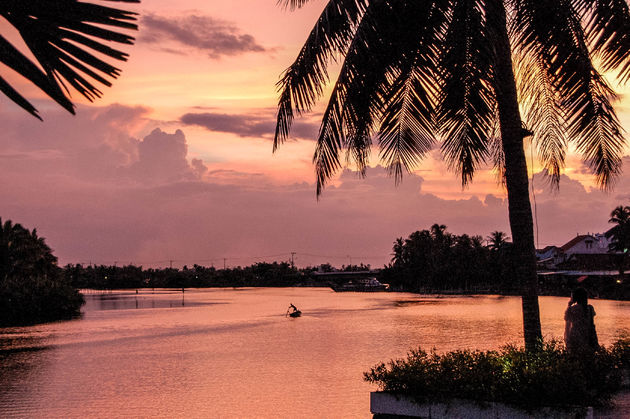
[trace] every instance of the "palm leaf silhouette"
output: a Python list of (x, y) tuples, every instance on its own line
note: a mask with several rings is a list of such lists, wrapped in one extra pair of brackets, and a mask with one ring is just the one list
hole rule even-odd
[[(121, 31), (137, 30), (135, 13), (101, 5), (73, 0), (4, 0), (0, 6), (0, 13), (19, 33), (30, 52), (35, 58), (35, 63), (5, 38), (0, 35), (0, 61), (7, 66), (34, 84), (56, 102), (69, 112), (74, 113), (74, 106), (70, 99), (70, 87), (92, 102), (103, 94), (95, 85), (95, 82), (111, 87), (111, 79), (119, 76), (120, 70), (108, 62), (108, 59), (126, 61), (128, 54), (108, 46), (109, 43), (132, 44), (135, 39)], [(0, 75), (0, 90), (10, 99), (35, 117), (41, 119), (36, 109), (29, 101), (4, 79)], [(139, 3), (139, 0), (107, 0), (128, 3)]]

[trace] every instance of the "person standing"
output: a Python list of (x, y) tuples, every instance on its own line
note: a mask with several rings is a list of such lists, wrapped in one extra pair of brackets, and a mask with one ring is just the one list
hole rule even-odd
[(566, 347), (568, 352), (574, 354), (578, 353), (593, 352), (599, 348), (598, 340), (594, 322), (595, 311), (592, 305), (588, 304), (587, 291), (583, 288), (575, 288), (573, 292), (564, 316), (565, 322), (565, 332), (564, 336)]

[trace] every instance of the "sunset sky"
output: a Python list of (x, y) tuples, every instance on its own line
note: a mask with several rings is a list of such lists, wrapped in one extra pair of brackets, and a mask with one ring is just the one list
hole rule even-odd
[[(294, 251), (296, 265), (369, 263), (377, 267), (389, 262), (393, 240), (436, 223), (447, 225), (450, 232), (486, 235), (495, 230), (509, 231), (505, 193), (490, 170), (480, 171), (471, 186), (463, 191), (457, 176), (447, 170), (436, 152), (397, 187), (378, 164), (378, 153), (374, 153), (367, 179), (361, 179), (348, 167), (316, 201), (312, 155), (322, 106), (294, 123), (293, 139), (272, 155), (272, 143), (277, 99), (276, 84), (283, 70), (292, 63), (325, 2), (316, 0), (296, 12), (281, 9), (274, 0), (203, 1), (199, 0), (145, 0), (141, 5), (123, 5), (140, 13), (136, 45), (129, 47), (130, 61), (117, 65), (124, 71), (112, 88), (104, 88), (104, 97), (92, 104), (73, 94), (78, 105), (76, 117), (67, 113), (23, 81), (9, 77), (37, 106), (45, 122), (38, 121), (1, 95), (0, 103), (0, 217), (37, 229), (63, 263), (141, 264), (146, 267), (192, 264), (223, 266), (247, 265), (258, 261), (289, 260)], [(624, 158), (624, 174), (610, 193), (594, 189), (593, 178), (578, 156), (570, 153), (558, 194), (550, 191), (540, 174), (535, 176), (539, 247), (564, 244), (578, 233), (607, 231), (610, 211), (617, 205), (630, 205), (630, 150)], [(630, 130), (630, 109), (624, 95), (628, 88), (619, 88), (622, 97), (616, 108), (625, 129)], [(0, 31), (12, 36), (6, 24), (0, 23)], [(533, 171), (538, 174), (541, 166), (535, 161)]]

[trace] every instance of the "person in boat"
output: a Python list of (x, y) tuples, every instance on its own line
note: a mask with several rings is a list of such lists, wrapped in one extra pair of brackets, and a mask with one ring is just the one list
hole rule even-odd
[(584, 288), (576, 288), (573, 292), (564, 316), (565, 322), (565, 333), (564, 335), (567, 351), (572, 354), (584, 354), (596, 351), (599, 346), (596, 332), (594, 322), (595, 311), (592, 305), (588, 304), (587, 293)]
[(291, 303), (287, 311), (287, 314), (290, 315), (294, 314), (295, 313), (300, 313), (300, 311), (296, 306)]

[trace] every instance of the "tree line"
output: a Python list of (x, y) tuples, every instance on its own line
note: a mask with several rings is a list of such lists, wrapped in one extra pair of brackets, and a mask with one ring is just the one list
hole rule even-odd
[(66, 265), (63, 269), (65, 279), (75, 287), (81, 289), (114, 289), (137, 288), (192, 288), (215, 287), (243, 287), (247, 286), (272, 287), (292, 286), (304, 281), (304, 270), (295, 269), (289, 262), (275, 262), (271, 263), (261, 262), (250, 266), (221, 269), (201, 266), (196, 264), (191, 267), (185, 266), (181, 269), (171, 268), (157, 269), (151, 268), (145, 269), (141, 266), (130, 265), (121, 267), (100, 265), (101, 266)]
[(398, 238), (394, 243), (391, 263), (381, 271), (381, 279), (395, 289), (417, 292), (428, 292), (450, 290), (472, 291), (489, 290), (499, 290), (503, 292), (517, 292), (519, 284), (515, 283), (514, 269), (513, 246), (506, 234), (499, 231), (493, 232), (485, 239), (477, 235), (471, 236), (467, 234), (457, 235), (448, 232), (445, 225), (435, 224), (428, 229), (413, 232), (406, 239)]

